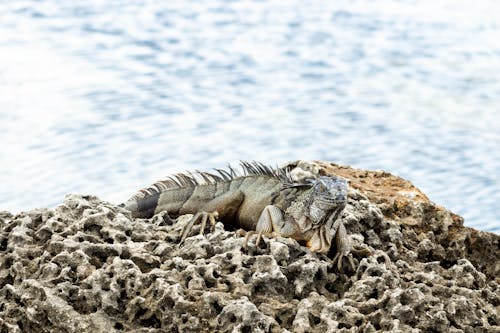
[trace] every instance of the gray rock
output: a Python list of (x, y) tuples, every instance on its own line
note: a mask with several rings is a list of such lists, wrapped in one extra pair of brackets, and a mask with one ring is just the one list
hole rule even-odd
[[(222, 223), (217, 223), (214, 231), (199, 236), (199, 228), (179, 246), (180, 232), (189, 220), (189, 216), (172, 221), (165, 212), (150, 219), (131, 219), (127, 211), (92, 196), (71, 195), (56, 209), (39, 209), (14, 215), (0, 211), (0, 332), (113, 332), (134, 330), (138, 332), (203, 331), (239, 332), (371, 332), (385, 331), (404, 332), (500, 332), (499, 236), (462, 227), (460, 217), (426, 200), (425, 196), (399, 179), (384, 173), (369, 174), (338, 167), (338, 172), (352, 172), (349, 203), (343, 217), (355, 250), (353, 254), (355, 269), (350, 268), (346, 260), (340, 273), (331, 261), (334, 251), (328, 255), (314, 254), (293, 240), (265, 238), (257, 248), (251, 241), (247, 250), (242, 249), (243, 239), (238, 232), (224, 230)], [(405, 189), (404, 195), (398, 196), (394, 190), (395, 182)], [(372, 192), (387, 185), (387, 194)], [(376, 182), (376, 187), (370, 187), (370, 181)]]

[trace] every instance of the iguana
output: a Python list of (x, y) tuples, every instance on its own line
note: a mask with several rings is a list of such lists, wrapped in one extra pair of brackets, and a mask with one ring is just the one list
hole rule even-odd
[[(257, 245), (262, 235), (277, 237), (289, 237), (304, 243), (312, 252), (325, 253), (329, 251), (333, 239), (335, 237), (337, 252), (334, 258), (340, 270), (342, 258), (348, 255), (351, 250), (345, 227), (340, 216), (347, 202), (348, 185), (346, 179), (334, 176), (320, 176), (298, 180), (294, 178), (287, 168), (273, 168), (257, 162), (241, 162), (242, 174), (229, 166), (228, 170), (215, 169), (218, 174), (203, 172), (176, 174), (141, 190), (122, 205), (131, 212), (134, 218), (149, 218), (162, 211), (167, 211), (169, 216), (176, 217), (185, 214), (195, 214), (182, 233), (181, 242), (185, 240), (195, 223), (201, 221), (203, 233), (208, 219), (213, 226), (216, 218), (230, 225), (242, 228), (248, 231), (245, 243), (250, 235), (257, 234)], [(349, 255), (350, 264), (354, 267)]]

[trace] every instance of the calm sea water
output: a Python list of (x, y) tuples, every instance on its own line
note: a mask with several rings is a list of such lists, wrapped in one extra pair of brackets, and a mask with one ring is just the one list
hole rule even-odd
[(361, 168), (386, 170), (411, 180), (434, 201), (465, 217), (467, 225), (500, 233), (500, 17), (500, 2), (494, 0), (392, 1), (184, 1), (0, 1), (0, 209), (15, 211), (58, 204), (68, 192), (90, 193), (119, 204), (138, 189), (170, 173), (190, 169), (209, 169), (240, 160), (258, 160), (273, 164), (300, 158), (329, 160)]

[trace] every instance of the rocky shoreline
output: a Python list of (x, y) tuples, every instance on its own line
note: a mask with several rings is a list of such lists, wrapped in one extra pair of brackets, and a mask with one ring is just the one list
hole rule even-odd
[(500, 332), (500, 235), (464, 227), (461, 217), (433, 203), (408, 181), (385, 172), (360, 170), (318, 161), (321, 173), (340, 175), (350, 180), (349, 202), (342, 216), (352, 242), (359, 251), (353, 255), (355, 270), (346, 265), (340, 273), (331, 260), (334, 250), (327, 255), (314, 254), (290, 239), (267, 239), (256, 247), (251, 243), (247, 250), (242, 249), (243, 238), (237, 230), (228, 230), (219, 222), (213, 231), (199, 236), (199, 228), (179, 247), (180, 232), (188, 220), (188, 215), (173, 221), (163, 212), (150, 219), (132, 219), (126, 210), (92, 196), (68, 195), (63, 204), (54, 209), (37, 209), (15, 215), (0, 211), (0, 332), (182, 332), (203, 331), (238, 332)]

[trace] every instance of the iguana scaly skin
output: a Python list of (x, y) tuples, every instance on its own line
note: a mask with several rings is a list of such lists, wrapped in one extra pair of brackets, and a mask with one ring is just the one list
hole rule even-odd
[(219, 219), (227, 225), (237, 226), (258, 235), (257, 243), (262, 235), (274, 237), (289, 237), (306, 244), (313, 252), (325, 253), (329, 251), (333, 237), (336, 241), (337, 254), (334, 260), (338, 260), (339, 269), (343, 257), (350, 253), (350, 247), (345, 229), (340, 216), (347, 202), (347, 182), (344, 178), (332, 176), (320, 176), (296, 180), (287, 168), (272, 168), (256, 162), (242, 162), (243, 175), (229, 167), (228, 171), (216, 169), (217, 174), (201, 172), (174, 175), (163, 181), (158, 182), (140, 191), (121, 206), (131, 211), (134, 218), (149, 218), (160, 212), (165, 211), (173, 218), (184, 214), (195, 214), (182, 236), (182, 242), (194, 224), (201, 219), (203, 231), (208, 218), (211, 224), (215, 224), (215, 219)]

